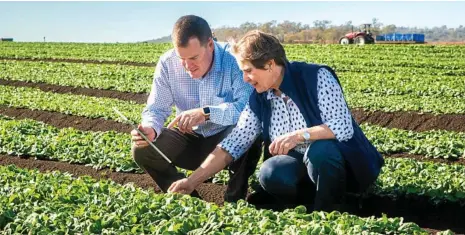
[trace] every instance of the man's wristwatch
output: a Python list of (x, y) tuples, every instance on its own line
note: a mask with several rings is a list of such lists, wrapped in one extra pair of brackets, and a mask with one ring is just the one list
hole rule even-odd
[(303, 139), (304, 137), (304, 142), (309, 142), (310, 140), (311, 135), (310, 134), (308, 131), (304, 131), (302, 134)]
[(206, 122), (207, 121), (210, 120), (210, 109), (207, 105), (206, 107), (203, 107), (203, 113), (205, 117)]

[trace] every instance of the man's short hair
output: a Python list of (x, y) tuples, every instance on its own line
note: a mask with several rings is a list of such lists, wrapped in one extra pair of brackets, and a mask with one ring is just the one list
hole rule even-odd
[(206, 44), (212, 36), (212, 32), (210, 27), (206, 20), (200, 17), (193, 15), (186, 15), (178, 19), (174, 26), (172, 33), (172, 39), (174, 44), (179, 47), (187, 47), (189, 40), (194, 37), (197, 38), (202, 46), (205, 46)]

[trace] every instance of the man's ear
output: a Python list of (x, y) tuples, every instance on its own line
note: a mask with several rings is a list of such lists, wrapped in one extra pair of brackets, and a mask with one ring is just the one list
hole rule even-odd
[(207, 43), (208, 49), (209, 49), (213, 50), (214, 46), (214, 43), (212, 38), (209, 38)]

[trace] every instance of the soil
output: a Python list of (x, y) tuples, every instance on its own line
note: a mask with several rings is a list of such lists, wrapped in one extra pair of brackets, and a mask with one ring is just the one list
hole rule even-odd
[(405, 222), (413, 222), (424, 228), (428, 228), (436, 230), (445, 230), (449, 229), (457, 234), (465, 234), (465, 225), (464, 221), (465, 215), (465, 206), (461, 205), (458, 203), (445, 203), (434, 206), (426, 197), (404, 198), (399, 198), (396, 200), (386, 197), (373, 196), (364, 200), (363, 199), (362, 208), (353, 213), (360, 216), (365, 217), (373, 216), (377, 217), (381, 217), (383, 213), (387, 215), (387, 217), (403, 217)]
[(453, 159), (455, 160), (440, 158), (428, 158), (422, 155), (409, 154), (403, 153), (397, 153), (399, 154), (382, 155), (386, 158), (403, 158), (416, 159), (417, 161), (430, 162), (438, 163), (453, 164), (458, 164), (465, 165), (465, 158)]
[(438, 45), (465, 45), (465, 42), (461, 41), (463, 42), (427, 42), (427, 44)]
[[(436, 206), (421, 197), (392, 199), (375, 196), (371, 196), (362, 200), (361, 208), (356, 207), (360, 202), (357, 198), (351, 197), (347, 198), (352, 206), (351, 213), (362, 216), (379, 216), (384, 213), (391, 217), (404, 217), (404, 221), (414, 222), (431, 232), (449, 229), (458, 233), (465, 234), (465, 226), (463, 222), (465, 215), (465, 206), (455, 203), (445, 203)], [(355, 108), (352, 112), (357, 122), (374, 124), (386, 127), (417, 131), (435, 130), (439, 129), (443, 130), (465, 132), (465, 114), (448, 114), (438, 115), (407, 112), (396, 112), (388, 113), (380, 111), (370, 112)], [(6, 165), (13, 164), (21, 168), (38, 169), (43, 172), (53, 170), (58, 170), (62, 172), (68, 172), (77, 176), (88, 175), (97, 179), (109, 179), (121, 184), (132, 182), (136, 185), (143, 188), (153, 188), (157, 192), (162, 192), (147, 174), (141, 174), (113, 172), (107, 169), (98, 170), (82, 165), (29, 158), (12, 157), (7, 155), (0, 155), (0, 165)], [(47, 123), (60, 128), (70, 127), (87, 131), (115, 131), (129, 133), (131, 129), (129, 125), (103, 119), (92, 119), (53, 112), (8, 107), (0, 105), (0, 114), (6, 115), (20, 119), (29, 118)], [(36, 87), (44, 91), (50, 91), (58, 93), (70, 93), (90, 96), (115, 98), (123, 100), (132, 100), (138, 103), (146, 103), (147, 94), (137, 94), (114, 91), (60, 86), (38, 83), (0, 80), (0, 85), (7, 85), (21, 87)], [(198, 189), (202, 198), (206, 201), (222, 205), (225, 186), (208, 183), (204, 183)], [(384, 157), (391, 158), (411, 158), (423, 161), (430, 161), (451, 164), (465, 164), (465, 158), (454, 161), (445, 159), (425, 158), (424, 156), (407, 154), (394, 154)], [(252, 195), (249, 202), (260, 208), (277, 209), (274, 204), (269, 204), (266, 195)], [(85, 61), (87, 63), (123, 64), (145, 66), (155, 66), (150, 64), (113, 62)], [(39, 59), (43, 61), (68, 62), (82, 63), (82, 60), (64, 59)], [(25, 60), (36, 61), (36, 59), (20, 59)]]
[[(36, 169), (42, 172), (53, 171), (67, 172), (72, 174), (77, 177), (87, 175), (98, 180), (107, 179), (111, 180), (119, 184), (134, 183), (135, 185), (145, 189), (154, 189), (154, 192), (161, 193), (161, 189), (159, 188), (148, 174), (127, 173), (119, 172), (114, 172), (108, 169), (97, 170), (89, 166), (77, 164), (71, 164), (63, 162), (47, 160), (40, 160), (33, 158), (19, 157), (0, 154), (0, 165), (8, 165), (12, 164), (18, 167), (28, 169)], [(223, 195), (226, 188), (226, 186), (209, 183), (205, 183), (198, 187), (198, 191), (203, 200), (221, 205), (224, 203)]]
[(366, 123), (375, 124), (383, 127), (417, 131), (417, 132), (432, 130), (445, 130), (450, 131), (465, 132), (465, 114), (446, 114), (436, 115), (428, 113), (423, 114), (412, 112), (402, 112), (364, 111), (360, 109), (352, 109), (352, 114), (358, 123)]
[(117, 91), (86, 88), (74, 87), (54, 85), (43, 83), (38, 83), (19, 81), (15, 81), (0, 79), (0, 85), (5, 85), (19, 87), (26, 87), (37, 88), (45, 92), (51, 92), (63, 94), (72, 93), (72, 94), (99, 97), (113, 98), (128, 101), (134, 101), (141, 104), (146, 103), (149, 94), (130, 93)]
[[(402, 112), (365, 111), (361, 109), (351, 109), (353, 116), (358, 123), (368, 123), (378, 125), (383, 127), (417, 131), (441, 130), (465, 132), (465, 114), (446, 114), (436, 115), (428, 113)], [(104, 97), (130, 101), (142, 104), (146, 103), (149, 94), (142, 94), (122, 92), (116, 91), (85, 88), (79, 88), (46, 84), (42, 83), (33, 83), (18, 81), (12, 81), (0, 79), (0, 85), (6, 85), (20, 87), (33, 87), (41, 89), (42, 91), (60, 93), (70, 93), (98, 97)]]
[[(427, 230), (433, 234), (437, 232), (449, 229), (457, 234), (465, 234), (465, 225), (463, 221), (465, 214), (465, 206), (458, 203), (444, 203), (436, 205), (428, 201), (427, 197), (421, 197), (409, 198), (403, 197), (395, 199), (387, 197), (383, 197), (372, 195), (362, 199), (352, 195), (348, 195), (346, 199), (347, 205), (342, 209), (338, 210), (362, 217), (369, 217), (373, 216), (378, 218), (386, 214), (388, 218), (399, 217), (403, 217), (403, 222), (412, 222)], [(260, 195), (254, 195), (250, 196), (248, 202), (261, 209), (269, 209), (277, 211), (281, 211), (286, 208), (277, 206), (277, 203), (270, 203), (273, 202), (269, 195), (262, 194)], [(308, 203), (301, 202), (308, 210), (313, 207)]]
[(81, 130), (86, 131), (114, 131), (128, 133), (132, 130), (131, 125), (118, 122), (111, 120), (106, 120), (102, 118), (94, 119), (77, 116), (74, 116), (61, 113), (37, 110), (33, 110), (21, 108), (13, 108), (5, 106), (0, 105), (0, 114), (18, 119), (32, 119), (38, 121), (40, 121), (58, 128), (65, 128), (70, 127)]
[[(444, 230), (448, 229), (461, 234), (465, 233), (465, 226), (462, 219), (465, 218), (465, 207), (455, 203), (447, 203), (436, 206), (427, 201), (425, 198), (399, 198), (396, 200), (375, 196), (371, 196), (361, 200), (362, 208), (358, 207), (360, 200), (350, 195), (347, 201), (351, 207), (345, 208), (349, 213), (364, 217), (374, 216), (379, 217), (384, 213), (389, 217), (403, 217), (405, 222), (413, 222), (433, 233), (439, 230)], [(21, 168), (30, 169), (37, 169), (42, 172), (52, 171), (57, 170), (61, 172), (67, 172), (77, 176), (82, 176), (87, 175), (99, 180), (104, 179), (108, 179), (120, 184), (133, 183), (137, 186), (146, 189), (154, 189), (155, 192), (161, 193), (161, 191), (147, 174), (140, 174), (113, 172), (107, 169), (101, 170), (97, 170), (87, 166), (76, 164), (70, 164), (61, 162), (44, 160), (37, 160), (33, 158), (27, 158), (4, 155), (0, 155), (0, 165), (8, 165), (13, 164)], [(225, 186), (208, 183), (205, 183), (198, 187), (198, 191), (203, 200), (222, 205)], [(283, 208), (276, 209), (276, 204), (268, 204), (270, 200), (268, 195), (257, 195), (249, 196), (248, 201), (258, 208), (265, 209), (282, 210)]]
[[(43, 122), (58, 128), (64, 128), (71, 127), (79, 130), (88, 131), (114, 131), (124, 133), (129, 133), (132, 129), (130, 125), (110, 120), (106, 120), (102, 118), (93, 119), (53, 112), (20, 108), (13, 108), (0, 105), (0, 114), (15, 118), (16, 119), (31, 119)], [(453, 160), (440, 158), (426, 158), (421, 155), (417, 155), (402, 153), (397, 154), (385, 155), (385, 157), (392, 158), (412, 158), (421, 161), (427, 161), (450, 164), (460, 164), (465, 165), (465, 159), (461, 158)]]

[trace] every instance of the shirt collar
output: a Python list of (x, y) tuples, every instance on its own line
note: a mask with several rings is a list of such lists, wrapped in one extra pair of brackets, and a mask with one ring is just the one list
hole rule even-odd
[(222, 48), (221, 47), (218, 43), (214, 42), (214, 46), (213, 57), (212, 67), (210, 69), (200, 80), (211, 77), (211, 76), (215, 76), (215, 73), (217, 73), (221, 72), (222, 68), (222, 62), (225, 50), (226, 49)]
[(214, 55), (213, 62), (212, 66), (211, 71), (220, 72), (222, 69), (222, 61), (224, 56), (225, 48), (220, 47), (220, 45), (216, 42), (214, 40)]
[(270, 100), (274, 98), (277, 98), (273, 92), (273, 89), (269, 89), (267, 92), (267, 97), (266, 95), (268, 101), (269, 100)]
[(278, 96), (274, 94), (273, 89), (269, 89), (267, 92), (267, 100), (282, 98), (285, 98), (286, 96), (282, 91), (281, 97), (278, 97)]

